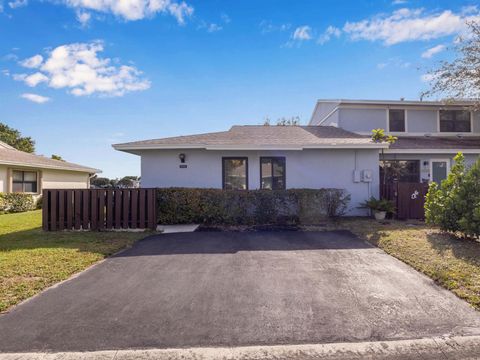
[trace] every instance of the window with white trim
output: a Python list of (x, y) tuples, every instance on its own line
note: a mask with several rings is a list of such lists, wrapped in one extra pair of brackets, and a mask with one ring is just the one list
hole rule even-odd
[(405, 120), (405, 110), (401, 109), (390, 109), (389, 112), (389, 131), (392, 132), (404, 132), (406, 131)]
[(470, 111), (466, 110), (439, 110), (440, 126), (440, 132), (471, 132), (471, 115)]
[(12, 173), (12, 191), (22, 193), (37, 193), (38, 185), (37, 172), (29, 171), (24, 171), (14, 170)]

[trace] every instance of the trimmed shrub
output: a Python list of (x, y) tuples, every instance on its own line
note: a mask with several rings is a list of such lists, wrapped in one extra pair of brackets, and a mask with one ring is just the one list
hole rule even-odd
[(29, 211), (35, 209), (35, 202), (33, 197), (31, 194), (15, 193), (10, 193), (6, 194), (0, 194), (0, 211), (13, 213)]
[(339, 189), (294, 189), (274, 191), (265, 190), (234, 191), (215, 189), (179, 188), (163, 188), (157, 190), (157, 198), (158, 220), (159, 224), (169, 224), (190, 223), (236, 225), (277, 224), (285, 225), (303, 223), (314, 223), (330, 217), (342, 216), (346, 211), (351, 196), (344, 191)]
[(442, 230), (452, 232), (459, 232), (468, 237), (476, 238), (480, 238), (480, 158), (468, 171), (465, 166), (464, 156), (460, 153), (455, 158), (455, 164), (447, 178), (439, 185), (435, 183), (431, 183), (426, 199), (425, 206), (426, 222), (430, 224), (438, 225)]

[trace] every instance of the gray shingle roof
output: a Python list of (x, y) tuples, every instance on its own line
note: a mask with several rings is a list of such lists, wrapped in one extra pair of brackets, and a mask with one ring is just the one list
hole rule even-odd
[(377, 144), (372, 142), (369, 137), (362, 136), (342, 129), (330, 126), (265, 126), (261, 125), (257, 126), (248, 125), (246, 126), (234, 126), (228, 131), (148, 140), (113, 145), (116, 150), (133, 150), (163, 148), (180, 148), (184, 147), (197, 148), (233, 148), (237, 147), (246, 148), (284, 148), (288, 147), (303, 148), (312, 148), (325, 146), (340, 147), (372, 147), (377, 148), (384, 147), (384, 144)]
[(40, 168), (44, 168), (75, 171), (89, 173), (96, 173), (101, 172), (100, 170), (76, 164), (58, 160), (51, 159), (43, 156), (28, 153), (17, 150), (2, 142), (0, 142), (0, 164), (12, 165), (29, 167)]
[(399, 137), (397, 141), (392, 145), (390, 147), (391, 150), (400, 149), (456, 149), (460, 150), (464, 149), (480, 150), (480, 137), (466, 137), (462, 138), (454, 137), (435, 137), (437, 136), (427, 137)]

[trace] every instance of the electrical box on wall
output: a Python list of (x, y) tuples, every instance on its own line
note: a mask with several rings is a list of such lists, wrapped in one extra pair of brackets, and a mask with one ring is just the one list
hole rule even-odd
[(353, 182), (357, 183), (361, 181), (361, 174), (359, 170), (354, 170), (353, 173)]
[(368, 169), (362, 171), (362, 181), (365, 182), (372, 182), (373, 180), (373, 171)]

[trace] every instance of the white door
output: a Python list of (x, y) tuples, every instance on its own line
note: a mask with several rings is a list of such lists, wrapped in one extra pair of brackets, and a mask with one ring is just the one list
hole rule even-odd
[(430, 171), (431, 177), (431, 181), (433, 181), (439, 184), (441, 184), (442, 180), (446, 179), (449, 171), (449, 161), (448, 159), (442, 160), (444, 159), (440, 160), (431, 160), (431, 167)]

